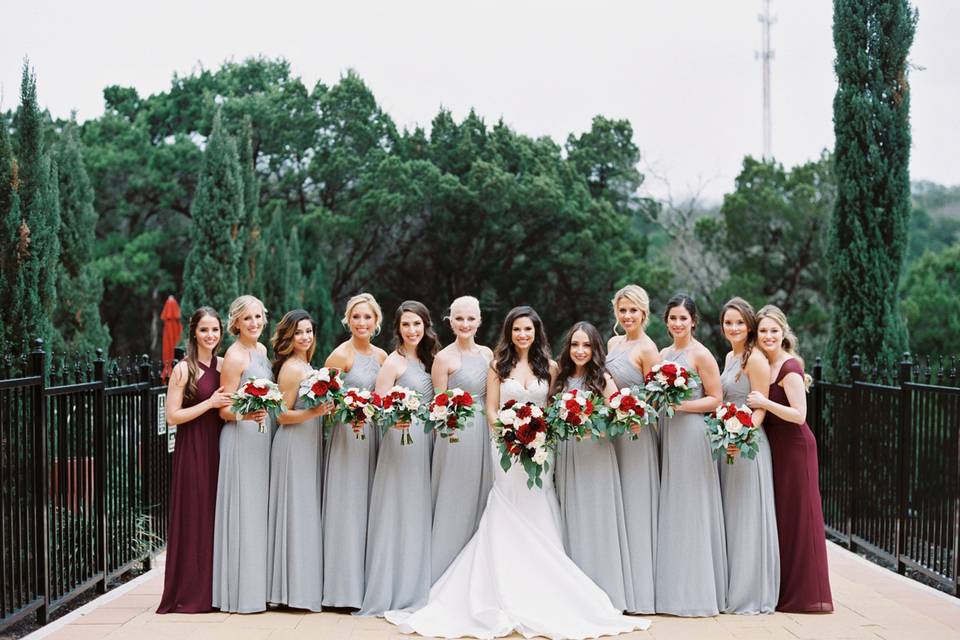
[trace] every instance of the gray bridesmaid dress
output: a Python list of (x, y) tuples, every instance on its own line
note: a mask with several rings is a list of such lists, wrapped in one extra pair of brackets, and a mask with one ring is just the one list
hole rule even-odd
[[(612, 442), (605, 438), (598, 440), (588, 437), (580, 441), (571, 440), (560, 443), (557, 450), (555, 480), (560, 503), (564, 545), (568, 555), (609, 597), (614, 607), (622, 611), (627, 609), (627, 603), (635, 601), (619, 468)], [(583, 378), (570, 378), (564, 390), (583, 388)]]
[(493, 479), (489, 429), (483, 412), (488, 362), (482, 354), (461, 354), (461, 366), (449, 376), (448, 388), (460, 388), (470, 393), (474, 401), (475, 414), (460, 434), (460, 442), (452, 444), (443, 438), (435, 438), (431, 474), (433, 511), (431, 550), (431, 584), (441, 576), (475, 533), (484, 510)]
[[(628, 433), (614, 439), (613, 445), (619, 470), (630, 559), (630, 575), (633, 587), (633, 601), (628, 590), (625, 610), (630, 613), (652, 614), (656, 612), (655, 601), (656, 562), (658, 543), (658, 517), (660, 494), (660, 463), (656, 430), (650, 426), (642, 429), (636, 441)], [(606, 368), (619, 388), (637, 386), (642, 389), (644, 385), (644, 375), (630, 359), (631, 344), (607, 354)]]
[[(300, 423), (279, 425), (272, 444), (268, 527), (268, 602), (321, 612), (322, 590), (322, 544), (321, 515), (322, 479), (322, 433), (319, 416)], [(299, 396), (293, 409), (298, 410), (305, 408)], [(310, 367), (306, 365), (304, 373), (309, 373)]]
[[(360, 608), (364, 592), (364, 569), (370, 489), (376, 464), (378, 438), (375, 437), (375, 427), (368, 423), (364, 425), (365, 440), (357, 440), (349, 423), (339, 423), (332, 426), (324, 450), (325, 472), (323, 482), (322, 546), (323, 550), (323, 606)], [(352, 367), (343, 377), (344, 388), (355, 387), (370, 390), (374, 388), (380, 364), (375, 356), (356, 353)]]
[[(220, 435), (220, 456), (215, 519), (213, 565), (212, 605), (224, 612), (252, 613), (266, 610), (267, 597), (268, 511), (271, 446), (274, 426), (272, 418), (268, 417), (263, 434), (256, 422), (244, 420), (225, 423)], [(271, 365), (264, 355), (254, 350), (250, 355), (250, 360), (241, 377), (241, 383), (251, 377), (273, 379)]]
[[(365, 592), (359, 615), (382, 616), (384, 611), (416, 609), (426, 604), (431, 584), (430, 577), (431, 502), (430, 481), (430, 462), (432, 451), (432, 436), (424, 433), (422, 423), (415, 418), (410, 427), (413, 443), (400, 445), (401, 431), (391, 428), (382, 438), (371, 494), (366, 552)], [(428, 401), (433, 391), (431, 376), (419, 361), (408, 360), (408, 367), (398, 378), (396, 383), (419, 393), (422, 401)]]
[[(780, 577), (779, 547), (774, 496), (772, 461), (769, 443), (762, 425), (758, 431), (759, 450), (755, 459), (751, 460), (738, 455), (732, 465), (726, 464), (725, 456), (721, 456), (719, 466), (728, 564), (726, 613), (746, 614), (773, 613), (778, 602)], [(721, 375), (724, 401), (744, 405), (751, 388), (748, 377), (742, 370), (740, 358), (731, 358)]]
[[(723, 516), (717, 467), (710, 450), (703, 414), (677, 411), (671, 419), (663, 411), (661, 423), (662, 463), (656, 578), (656, 612), (682, 616), (714, 616), (726, 608), (726, 553)], [(684, 351), (665, 352), (665, 358), (691, 368)], [(694, 389), (691, 399), (703, 398), (702, 384)]]

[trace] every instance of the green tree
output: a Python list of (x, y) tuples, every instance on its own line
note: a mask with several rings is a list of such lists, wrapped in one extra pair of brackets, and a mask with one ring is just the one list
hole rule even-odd
[(17, 160), (14, 183), (19, 199), (20, 220), (17, 224), (15, 275), (7, 280), (12, 286), (6, 292), (8, 296), (5, 306), (9, 306), (11, 315), (3, 323), (6, 327), (8, 343), (15, 349), (40, 336), (50, 345), (54, 344), (55, 332), (52, 320), (56, 304), (56, 284), (60, 254), (60, 220), (57, 167), (44, 148), (44, 119), (38, 107), (35, 75), (25, 62), (23, 72), (21, 90), (21, 102), (15, 121), (17, 132)]
[(22, 285), (16, 281), (23, 278), (19, 268), (19, 260), (22, 252), (19, 246), (21, 218), (18, 189), (19, 185), (18, 164), (14, 156), (5, 119), (0, 125), (0, 298), (5, 302), (0, 307), (0, 352), (9, 353), (15, 348), (19, 349), (20, 345), (11, 344), (8, 330), (20, 317), (20, 300), (14, 297), (14, 293), (22, 290)]
[(303, 307), (304, 303), (304, 293), (305, 285), (303, 271), (301, 264), (301, 250), (298, 228), (295, 224), (290, 230), (289, 239), (287, 245), (287, 253), (285, 261), (285, 271), (283, 284), (284, 302), (281, 314), (291, 310)]
[(718, 313), (729, 297), (742, 296), (757, 308), (768, 303), (776, 304), (784, 310), (801, 339), (804, 351), (818, 356), (825, 345), (828, 329), (829, 310), (827, 305), (825, 250), (830, 217), (836, 198), (832, 158), (825, 152), (820, 159), (786, 170), (780, 163), (746, 157), (732, 193), (726, 194), (718, 216), (701, 217), (696, 224), (696, 234), (705, 249), (722, 267), (727, 276), (725, 280), (717, 281), (702, 309), (706, 323), (713, 326), (711, 346), (718, 352), (725, 352), (729, 347), (719, 330)]
[(103, 280), (92, 263), (97, 215), (93, 205), (94, 195), (83, 161), (76, 125), (71, 121), (64, 130), (57, 151), (60, 181), (59, 189), (62, 230), (60, 234), (61, 249), (58, 294), (59, 299), (54, 319), (61, 338), (58, 350), (90, 353), (97, 348), (109, 349), (110, 337), (107, 327), (101, 323), (99, 307), (103, 294)]
[(910, 267), (904, 281), (902, 307), (910, 337), (910, 348), (913, 353), (925, 355), (955, 355), (960, 353), (960, 298), (956, 295), (960, 287), (960, 243), (937, 253), (927, 252)]
[(286, 272), (286, 261), (289, 254), (287, 243), (287, 235), (282, 206), (278, 203), (274, 203), (270, 214), (269, 223), (264, 229), (262, 238), (263, 252), (263, 264), (262, 275), (264, 286), (262, 300), (267, 310), (270, 334), (284, 312), (288, 310), (285, 289), (287, 279)]
[(330, 295), (330, 284), (327, 277), (326, 262), (323, 256), (318, 256), (315, 260), (306, 289), (304, 299), (304, 305), (313, 315), (317, 325), (316, 334), (318, 358), (322, 361), (333, 349), (337, 342), (338, 336), (342, 335), (342, 330), (337, 313)]
[(218, 112), (204, 151), (203, 163), (191, 209), (193, 224), (191, 231), (192, 244), (184, 266), (184, 290), (182, 306), (185, 316), (201, 305), (210, 305), (225, 315), (230, 303), (239, 293), (238, 269), (240, 253), (243, 246), (243, 231), (244, 213), (243, 184), (236, 142), (223, 128), (221, 117)]
[(263, 295), (264, 285), (261, 278), (263, 263), (263, 256), (259, 207), (259, 180), (256, 174), (253, 147), (252, 121), (249, 116), (244, 116), (240, 140), (240, 161), (243, 184), (244, 208), (243, 241), (243, 249), (240, 267), (240, 289), (244, 292), (248, 292), (259, 297)]
[(906, 245), (910, 206), (909, 159), (910, 143), (907, 59), (915, 31), (917, 15), (906, 0), (835, 0), (833, 27), (838, 85), (834, 100), (835, 158), (838, 193), (830, 234), (830, 290), (833, 303), (833, 320), (828, 361), (835, 376), (844, 377), (854, 353), (893, 359), (908, 346), (906, 332), (897, 308), (899, 278)]

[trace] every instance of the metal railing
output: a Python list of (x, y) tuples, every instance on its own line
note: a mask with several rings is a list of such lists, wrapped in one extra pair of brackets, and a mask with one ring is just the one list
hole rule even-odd
[(813, 372), (811, 425), (817, 438), (820, 461), (820, 483), (827, 534), (854, 551), (863, 552), (900, 573), (913, 576), (960, 596), (960, 432), (960, 404), (956, 360), (948, 367), (941, 358), (939, 367), (913, 363), (907, 353), (897, 367), (865, 367), (854, 357), (850, 385), (823, 381), (819, 358)]
[(166, 393), (161, 379), (162, 365), (143, 356), (136, 362), (130, 359), (106, 364), (99, 349), (93, 361), (50, 362), (39, 339), (18, 372), (9, 359), (2, 366), (6, 379), (0, 379), (0, 592), (0, 630), (34, 612), (44, 624), (53, 611), (92, 588), (104, 592), (109, 581), (141, 562), (148, 568), (151, 556), (165, 545), (171, 457), (162, 405)]

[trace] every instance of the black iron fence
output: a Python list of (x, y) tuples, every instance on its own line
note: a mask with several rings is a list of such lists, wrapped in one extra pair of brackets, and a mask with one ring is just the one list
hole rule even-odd
[(164, 420), (162, 366), (146, 357), (105, 362), (99, 349), (94, 360), (49, 358), (40, 339), (28, 355), (14, 359), (6, 355), (0, 365), (0, 606), (0, 630), (34, 612), (45, 623), (53, 611), (92, 588), (103, 593), (108, 582), (140, 562), (149, 568), (150, 556), (165, 545), (172, 446)]
[(852, 364), (850, 385), (823, 381), (819, 358), (814, 369), (810, 423), (817, 438), (820, 461), (820, 481), (827, 534), (854, 551), (864, 552), (877, 562), (960, 596), (960, 438), (960, 392), (956, 359), (913, 362), (907, 353), (898, 365), (868, 367), (855, 357)]

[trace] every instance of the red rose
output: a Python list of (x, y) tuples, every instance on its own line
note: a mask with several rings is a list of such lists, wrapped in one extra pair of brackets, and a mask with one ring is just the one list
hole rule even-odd
[(542, 417), (541, 417), (531, 419), (530, 424), (538, 432), (545, 432), (548, 426), (546, 420)]
[(637, 399), (633, 396), (628, 395), (624, 395), (621, 400), (619, 409), (625, 412), (633, 410), (637, 407)]
[(243, 391), (245, 394), (254, 396), (258, 397), (262, 397), (266, 395), (268, 390), (265, 388), (258, 387), (251, 381), (246, 384)]
[(330, 387), (329, 383), (322, 381), (316, 381), (312, 387), (312, 390), (316, 395), (321, 396), (327, 393)]
[(667, 363), (662, 366), (660, 370), (664, 375), (671, 377), (677, 375), (678, 370), (676, 365), (672, 363)]
[(448, 427), (452, 428), (456, 428), (457, 426), (457, 416), (452, 414), (447, 417), (447, 421), (446, 422)]
[(464, 407), (468, 407), (473, 405), (473, 399), (469, 392), (464, 391), (461, 395), (454, 398), (452, 403), (457, 406)]
[(513, 407), (516, 403), (517, 401), (513, 399), (512, 399), (508, 401), (503, 405), (504, 410), (505, 409), (509, 409)]
[(517, 431), (517, 438), (522, 444), (526, 445), (532, 442), (536, 436), (537, 430), (531, 422), (520, 426)]
[(722, 418), (723, 422), (732, 418), (736, 415), (736, 407), (731, 403), (726, 405), (725, 406), (725, 412)]
[(525, 404), (518, 408), (515, 413), (516, 413), (517, 417), (522, 419), (529, 418), (532, 414), (532, 409), (530, 405)]
[(592, 402), (588, 399), (586, 402), (586, 407), (585, 405), (584, 413), (588, 416), (592, 415), (592, 414), (594, 410), (594, 406)]
[(570, 398), (572, 399), (567, 400), (565, 404), (566, 409), (571, 412), (578, 413), (581, 411), (581, 406), (574, 398)]
[(381, 406), (384, 410), (388, 410), (393, 406), (394, 402), (394, 398), (391, 396), (386, 396), (381, 399)]
[(335, 391), (340, 389), (341, 388), (341, 384), (339, 380), (335, 377), (331, 377), (331, 380), (329, 384), (331, 389)]
[(743, 425), (751, 428), (753, 427), (751, 414), (744, 411), (737, 411), (735, 415), (739, 422)]
[(439, 393), (434, 399), (434, 404), (437, 406), (446, 406), (450, 400), (449, 396), (445, 393)]

